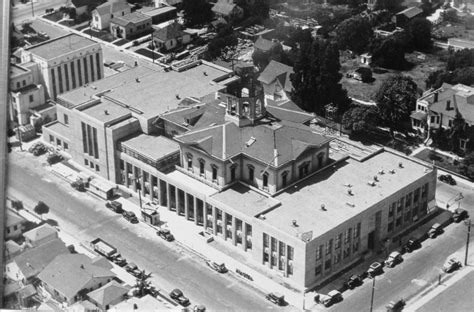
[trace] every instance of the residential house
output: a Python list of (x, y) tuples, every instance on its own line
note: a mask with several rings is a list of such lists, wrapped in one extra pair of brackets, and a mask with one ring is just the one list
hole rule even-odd
[(134, 13), (127, 14), (123, 16), (117, 16), (111, 19), (110, 24), (110, 31), (115, 38), (119, 38), (132, 39), (139, 37), (146, 34), (151, 31), (152, 18), (142, 13), (138, 12), (132, 12)]
[(46, 223), (42, 225), (32, 229), (28, 231), (23, 234), (26, 243), (32, 246), (38, 246), (45, 243), (46, 242), (57, 239), (58, 237), (58, 232), (55, 228), (50, 225)]
[(236, 21), (242, 18), (244, 13), (243, 9), (236, 4), (235, 4), (233, 0), (218, 0), (211, 9), (214, 14), (217, 18), (221, 17), (229, 21)]
[(271, 40), (266, 39), (261, 36), (259, 36), (255, 42), (254, 45), (254, 50), (257, 51), (264, 53), (269, 53), (274, 49), (281, 45), (278, 40), (275, 39)]
[(97, 312), (104, 311), (102, 310), (94, 304), (88, 300), (83, 300), (78, 302), (77, 302), (72, 305), (69, 307), (68, 308), (68, 312)]
[(131, 13), (131, 8), (129, 4), (128, 4), (126, 0), (111, 0), (95, 8), (92, 12), (92, 16), (91, 27), (98, 30), (109, 29), (110, 25), (110, 21), (115, 17), (124, 16)]
[(441, 87), (435, 90), (430, 90), (426, 92), (417, 100), (416, 109), (411, 115), (412, 127), (422, 135), (427, 135), (432, 131), (441, 128), (448, 130), (453, 129), (454, 123), (457, 116), (462, 117), (464, 124), (462, 128), (464, 132), (459, 139), (458, 148), (462, 150), (467, 150), (468, 144), (472, 144), (473, 135), (474, 135), (472, 127), (474, 124), (474, 88), (462, 84), (452, 85), (444, 83)]
[(276, 101), (288, 99), (293, 87), (290, 79), (290, 75), (293, 74), (293, 68), (289, 66), (279, 62), (272, 60), (265, 68), (261, 74), (259, 75), (258, 80), (262, 84), (266, 102), (268, 99)]
[(171, 20), (176, 19), (177, 15), (177, 11), (176, 7), (172, 6), (164, 6), (155, 8), (146, 7), (139, 11), (147, 16), (151, 17), (152, 21), (152, 24), (158, 24)]
[(413, 19), (422, 15), (423, 11), (421, 8), (414, 6), (403, 10), (397, 13), (394, 18), (394, 22), (395, 22), (397, 27), (399, 27), (403, 28)]
[(10, 259), (5, 266), (5, 276), (15, 281), (20, 281), (24, 284), (29, 283), (34, 278), (57, 256), (63, 254), (69, 254), (69, 251), (61, 240), (56, 239), (38, 246), (25, 250), (20, 254)]
[(12, 259), (14, 257), (22, 252), (24, 248), (24, 246), (18, 244), (13, 240), (7, 240), (5, 243), (4, 247), (5, 251), (5, 256), (6, 260)]
[(92, 303), (93, 303), (103, 311), (107, 311), (113, 306), (121, 302), (125, 299), (127, 294), (131, 288), (120, 284), (114, 280), (105, 285), (87, 294), (87, 296)]
[(99, 288), (108, 283), (116, 276), (111, 272), (109, 267), (104, 267), (102, 262), (95, 262), (87, 256), (82, 254), (65, 254), (58, 256), (48, 265), (44, 269), (38, 276), (43, 288), (50, 293), (55, 300), (70, 305), (85, 298), (87, 293)]
[(185, 44), (189, 43), (191, 40), (191, 34), (187, 33), (182, 30), (182, 26), (178, 23), (172, 23), (162, 28), (154, 31), (152, 37), (153, 35), (153, 41), (155, 45), (158, 49), (166, 51), (171, 50)]
[(9, 210), (6, 211), (6, 216), (5, 233), (6, 239), (15, 238), (19, 237), (22, 233), (24, 228), (24, 224), (26, 221), (24, 218), (17, 214)]
[(128, 312), (134, 310), (140, 311), (155, 312), (161, 312), (169, 309), (169, 307), (160, 300), (160, 301), (156, 298), (155, 298), (150, 295), (145, 296), (140, 298), (136, 297), (133, 297), (114, 306), (113, 309), (114, 312)]
[(83, 14), (87, 13), (88, 9), (90, 5), (94, 5), (97, 1), (93, 0), (69, 0), (68, 7), (70, 7), (74, 8), (76, 13), (78, 16)]

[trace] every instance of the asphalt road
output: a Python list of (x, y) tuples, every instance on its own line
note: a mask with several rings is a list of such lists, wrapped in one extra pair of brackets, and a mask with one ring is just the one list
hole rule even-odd
[[(66, 4), (67, 0), (35, 0), (32, 7), (31, 2), (29, 2), (26, 4), (18, 4), (12, 7), (11, 8), (11, 17), (14, 24), (18, 25), (25, 21), (33, 19), (33, 18), (44, 14), (46, 9), (53, 8), (58, 8)], [(32, 15), (34, 11), (34, 16)]]
[[(391, 301), (395, 301), (401, 298), (408, 298), (416, 294), (428, 284), (436, 282), (439, 275), (442, 271), (441, 268), (448, 256), (465, 247), (466, 239), (466, 226), (462, 223), (453, 223), (446, 228), (444, 233), (439, 236), (435, 239), (427, 239), (422, 244), (422, 248), (409, 254), (404, 254), (404, 261), (400, 264), (393, 268), (385, 268), (385, 273), (376, 278), (374, 297), (374, 311), (386, 311), (385, 306)], [(350, 290), (343, 293), (344, 300), (337, 304), (326, 310), (333, 311), (369, 311), (372, 289), (372, 280), (366, 278), (363, 285), (353, 290)], [(461, 192), (463, 193), (464, 198), (461, 202), (460, 206), (468, 210), (470, 215), (474, 217), (474, 193), (472, 187), (462, 184), (455, 186), (450, 186), (444, 183), (439, 182), (437, 186), (437, 197), (446, 202)], [(463, 263), (465, 259), (460, 259)]]
[(211, 311), (236, 311), (293, 310), (291, 306), (281, 308), (274, 305), (265, 299), (264, 295), (230, 274), (223, 275), (213, 271), (206, 267), (203, 260), (184, 249), (175, 243), (168, 243), (158, 238), (150, 228), (143, 224), (133, 225), (127, 222), (120, 216), (104, 208), (104, 202), (87, 194), (74, 191), (70, 186), (55, 176), (46, 172), (44, 164), (27, 152), (19, 153), (14, 152), (8, 162), (8, 193), (18, 198), (29, 198), (30, 202), (44, 201), (52, 210), (44, 217), (57, 221), (61, 231), (65, 231), (74, 236), (80, 241), (89, 241), (97, 237), (104, 239), (115, 246), (129, 262), (134, 262), (141, 268), (152, 273), (152, 279), (158, 287), (169, 291), (174, 288), (180, 288), (190, 299), (192, 304), (203, 304)]

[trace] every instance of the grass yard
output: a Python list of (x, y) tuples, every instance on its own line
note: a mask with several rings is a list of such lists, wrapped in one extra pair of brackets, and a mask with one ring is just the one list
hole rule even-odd
[(431, 163), (434, 161), (435, 165), (436, 165), (442, 168), (461, 174), (459, 168), (459, 162), (455, 160), (451, 157), (446, 156), (430, 149), (427, 148), (412, 156), (425, 161)]
[(348, 91), (348, 96), (365, 101), (370, 101), (374, 99), (375, 94), (385, 79), (395, 74), (401, 74), (409, 76), (413, 79), (420, 89), (425, 90), (425, 81), (429, 74), (430, 73), (439, 69), (444, 68), (445, 64), (439, 58), (446, 52), (441, 50), (436, 50), (431, 54), (426, 54), (417, 52), (406, 54), (406, 60), (414, 65), (410, 70), (401, 71), (379, 68), (372, 68), (374, 81), (370, 83), (364, 83), (354, 79), (345, 77), (345, 74), (354, 70), (361, 66), (358, 58), (346, 60), (345, 62), (341, 62), (341, 72), (343, 75), (341, 82), (344, 88)]
[(55, 12), (48, 14), (42, 16), (42, 18), (48, 19), (49, 20), (53, 22), (56, 22), (62, 19), (63, 17), (63, 13), (59, 12), (60, 11), (55, 11)]
[(88, 29), (83, 32), (83, 33), (100, 39), (105, 41), (110, 42), (114, 41), (116, 39), (108, 32), (103, 30), (99, 31), (91, 30), (92, 29)]

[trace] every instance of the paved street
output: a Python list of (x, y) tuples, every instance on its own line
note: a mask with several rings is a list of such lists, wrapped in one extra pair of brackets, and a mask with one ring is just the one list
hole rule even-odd
[(176, 287), (181, 288), (194, 304), (204, 304), (212, 311), (251, 310), (255, 311), (270, 310), (291, 310), (293, 307), (279, 308), (264, 299), (264, 294), (252, 289), (241, 281), (229, 274), (222, 275), (210, 270), (204, 265), (204, 261), (196, 256), (190, 254), (174, 243), (168, 243), (158, 238), (150, 228), (144, 224), (134, 225), (127, 222), (120, 216), (104, 208), (104, 202), (86, 194), (77, 192), (64, 182), (46, 171), (45, 165), (28, 153), (12, 153), (8, 165), (8, 193), (32, 205), (41, 199), (50, 206), (51, 212), (44, 217), (57, 221), (62, 231), (66, 231), (81, 241), (89, 241), (96, 237), (100, 237), (114, 245), (129, 261), (134, 262), (141, 268), (153, 272), (153, 280), (159, 287), (168, 291)]
[[(26, 4), (18, 4), (12, 7), (11, 8), (11, 18), (14, 23), (18, 25), (25, 21), (33, 19), (31, 1)], [(58, 8), (65, 5), (67, 1), (65, 0), (34, 0), (33, 5), (34, 17), (45, 14), (45, 9), (52, 8)]]

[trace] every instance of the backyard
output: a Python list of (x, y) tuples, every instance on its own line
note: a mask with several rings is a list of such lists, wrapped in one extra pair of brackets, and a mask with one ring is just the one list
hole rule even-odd
[(428, 148), (425, 148), (413, 156), (417, 158), (425, 161), (430, 163), (434, 163), (437, 166), (442, 168), (456, 173), (462, 175), (461, 170), (461, 162), (457, 160), (455, 155), (452, 157), (444, 155), (433, 150)]

